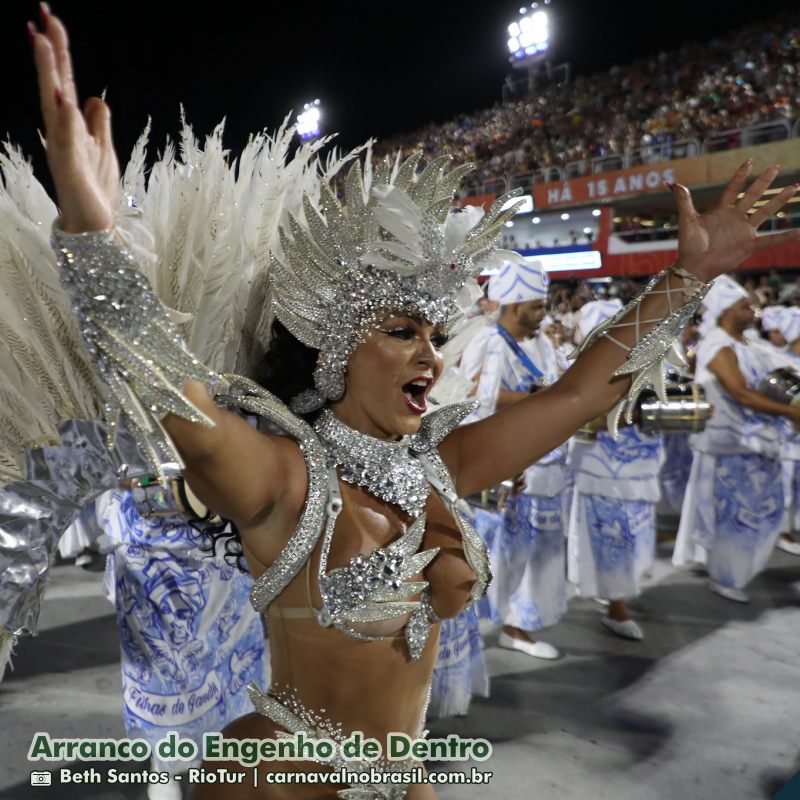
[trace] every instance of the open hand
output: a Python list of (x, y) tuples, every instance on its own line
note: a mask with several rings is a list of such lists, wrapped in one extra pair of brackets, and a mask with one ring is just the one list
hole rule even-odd
[(106, 229), (112, 226), (119, 193), (119, 168), (112, 140), (109, 108), (100, 98), (88, 98), (82, 114), (79, 107), (66, 29), (60, 20), (51, 14), (46, 2), (40, 5), (42, 28), (40, 33), (31, 22), (29, 28), (38, 78), (41, 108), (45, 126), (47, 159), (56, 190), (61, 216), (60, 226), (69, 233)]
[(800, 187), (798, 183), (788, 186), (763, 205), (753, 210), (755, 202), (759, 201), (779, 172), (779, 166), (769, 167), (757, 177), (740, 199), (753, 162), (748, 160), (737, 171), (723, 193), (716, 207), (704, 214), (697, 214), (687, 187), (675, 184), (670, 185), (677, 200), (679, 224), (678, 245), (678, 265), (704, 281), (708, 281), (734, 268), (755, 251), (800, 239), (800, 229), (769, 235), (758, 236), (757, 228), (781, 209)]

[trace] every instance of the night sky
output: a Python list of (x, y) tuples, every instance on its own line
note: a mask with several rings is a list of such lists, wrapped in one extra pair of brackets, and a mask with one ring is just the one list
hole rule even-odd
[[(153, 142), (158, 145), (177, 128), (180, 101), (197, 132), (206, 132), (225, 115), (227, 119), (227, 143), (235, 153), (250, 131), (278, 126), (286, 111), (318, 96), (323, 101), (325, 132), (340, 131), (339, 144), (350, 147), (370, 137), (410, 131), (430, 121), (443, 121), (458, 113), (486, 107), (500, 99), (504, 76), (510, 71), (505, 47), (506, 25), (515, 18), (521, 3), (493, 0), (483, 2), (367, 3), (327, 2), (211, 2), (202, 7), (185, 2), (53, 0), (53, 10), (66, 20), (72, 37), (79, 88), (84, 97), (106, 87), (115, 122), (115, 137), (123, 162), (150, 113), (154, 122)], [(679, 46), (682, 41), (709, 39), (754, 20), (768, 7), (771, 14), (797, 5), (795, 0), (773, 0), (767, 4), (708, 1), (640, 3), (623, 0), (552, 0), (555, 63), (570, 62), (576, 74), (586, 74)], [(0, 115), (0, 131), (32, 152), (40, 151), (35, 132), (39, 119), (34, 76), (24, 24), (38, 13), (36, 2), (5, 0), (0, 13), (5, 44), (0, 53), (4, 86)]]

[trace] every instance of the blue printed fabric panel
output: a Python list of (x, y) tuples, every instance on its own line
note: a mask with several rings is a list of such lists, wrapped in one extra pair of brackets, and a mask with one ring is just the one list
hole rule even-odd
[(491, 619), (498, 624), (510, 625), (530, 632), (556, 624), (566, 611), (565, 545), (564, 530), (564, 504), (561, 496), (549, 497), (523, 494), (509, 499), (504, 510), (504, 526), (490, 548), (490, 559), (493, 575), (488, 594)]
[(715, 528), (709, 549), (708, 562), (709, 573), (715, 581), (727, 586), (741, 588), (766, 564), (778, 534), (783, 513), (783, 490), (780, 460), (753, 454), (718, 456), (715, 472), (713, 504), (714, 510)]
[(622, 599), (639, 595), (641, 579), (649, 574), (653, 561), (655, 545), (655, 507), (653, 502), (610, 498), (594, 495), (583, 495), (581, 499), (589, 537), (597, 596), (610, 599)]
[[(253, 710), (246, 693), (247, 682), (265, 683), (264, 637), (261, 620), (249, 604), (250, 577), (219, 559), (211, 559), (199, 549), (205, 536), (188, 526), (169, 526), (156, 519), (139, 517), (130, 493), (116, 493), (102, 513), (101, 524), (118, 545), (111, 557), (121, 646), (124, 716), (127, 736), (141, 736), (154, 743), (173, 728), (200, 744), (204, 732), (218, 730), (235, 718)], [(160, 768), (174, 770), (188, 766), (169, 762)]]

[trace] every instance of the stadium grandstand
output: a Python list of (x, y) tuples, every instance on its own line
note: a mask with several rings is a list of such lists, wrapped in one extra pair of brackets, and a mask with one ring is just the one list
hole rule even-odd
[[(755, 173), (775, 162), (782, 165), (782, 184), (800, 180), (800, 12), (792, 11), (709, 41), (685, 43), (681, 48), (574, 81), (541, 87), (521, 100), (486, 109), (384, 141), (375, 154), (422, 149), (427, 156), (451, 153), (456, 163), (473, 160), (478, 166), (474, 180), (461, 194), (460, 203), (488, 205), (503, 192), (520, 187), (528, 201), (506, 230), (505, 245), (544, 262), (549, 271), (561, 271), (564, 278), (644, 276), (674, 261), (677, 231), (673, 197), (665, 184), (674, 181), (691, 187), (699, 211), (718, 197), (722, 184), (744, 158), (753, 158)], [(742, 271), (800, 269), (800, 245), (794, 244), (756, 254), (741, 267)], [(800, 196), (767, 225), (773, 230), (800, 225)]]

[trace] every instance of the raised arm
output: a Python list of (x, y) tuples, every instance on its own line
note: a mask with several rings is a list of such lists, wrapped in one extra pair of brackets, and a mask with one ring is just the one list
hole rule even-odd
[[(162, 424), (186, 464), (186, 475), (199, 497), (212, 508), (239, 523), (249, 523), (274, 505), (303, 462), (294, 444), (259, 432), (236, 415), (216, 408), (203, 384), (191, 380), (184, 388), (185, 403), (179, 392), (186, 378), (205, 372), (199, 364), (182, 350), (177, 332), (144, 279), (135, 273), (125, 252), (109, 236), (119, 198), (119, 169), (112, 138), (109, 107), (103, 100), (91, 97), (80, 111), (66, 30), (60, 20), (41, 4), (41, 32), (29, 23), (46, 134), (47, 156), (60, 210), (59, 229), (70, 236), (61, 238), (64, 282), (72, 292), (79, 316), (95, 333), (88, 343), (100, 349), (99, 368), (108, 383), (115, 386), (120, 410), (132, 418), (163, 417)], [(159, 340), (151, 347), (164, 357), (136, 360), (147, 339)], [(145, 387), (137, 398), (119, 378), (125, 372), (124, 379)], [(120, 360), (110, 367), (103, 344)], [(99, 284), (106, 299), (91, 297)], [(159, 434), (158, 420), (153, 419), (150, 427)], [(125, 321), (126, 304), (131, 318)], [(144, 305), (137, 293), (149, 300)]]
[(753, 208), (778, 174), (779, 166), (769, 167), (743, 192), (752, 164), (749, 160), (737, 170), (716, 207), (702, 216), (695, 211), (689, 191), (684, 186), (670, 185), (677, 199), (679, 222), (679, 242), (677, 266), (666, 272), (656, 286), (609, 330), (583, 351), (574, 364), (555, 385), (509, 406), (489, 418), (454, 431), (439, 448), (455, 479), (459, 495), (466, 496), (517, 474), (571, 436), (580, 426), (610, 410), (624, 398), (632, 385), (629, 375), (614, 376), (624, 365), (632, 349), (672, 311), (698, 292), (704, 283), (735, 267), (756, 250), (800, 239), (800, 229), (767, 236), (757, 236), (757, 228), (779, 210), (799, 188), (797, 184), (787, 187), (753, 212)]

